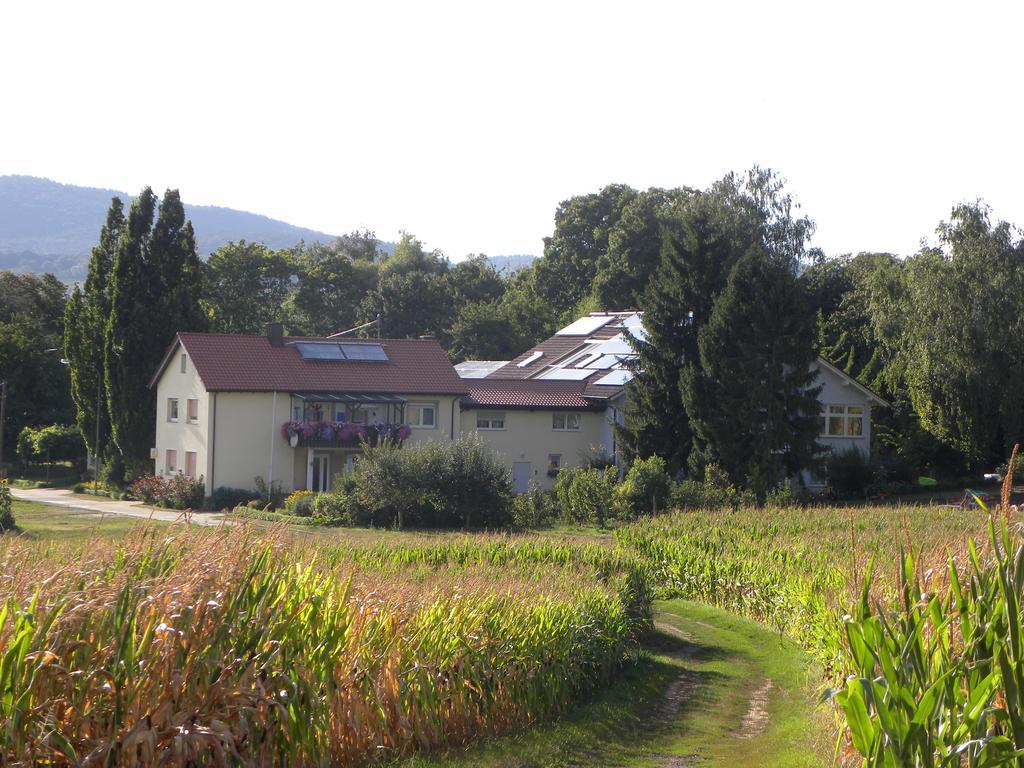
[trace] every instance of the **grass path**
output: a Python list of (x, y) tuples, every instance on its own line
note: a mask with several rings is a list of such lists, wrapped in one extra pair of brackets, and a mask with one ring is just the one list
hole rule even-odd
[(621, 675), (614, 685), (555, 722), (489, 741), (481, 745), (428, 758), (412, 758), (400, 764), (405, 768), (484, 768), (557, 768), (572, 766), (603, 768), (669, 768), (747, 766), (754, 768), (807, 768), (830, 765), (831, 750), (822, 736), (827, 730), (825, 714), (814, 707), (821, 680), (799, 647), (755, 623), (706, 606), (681, 600), (656, 604), (656, 632), (646, 645), (644, 657)]

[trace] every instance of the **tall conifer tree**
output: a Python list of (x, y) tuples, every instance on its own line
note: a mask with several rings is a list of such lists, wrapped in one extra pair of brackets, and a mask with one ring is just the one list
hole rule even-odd
[(113, 437), (130, 471), (143, 472), (154, 437), (155, 392), (149, 389), (148, 383), (177, 332), (203, 329), (205, 324), (199, 303), (201, 290), (199, 265), (191, 224), (186, 221), (178, 193), (168, 189), (155, 227), (157, 199), (148, 186), (132, 204), (112, 269), (111, 303), (104, 343), (105, 376)]

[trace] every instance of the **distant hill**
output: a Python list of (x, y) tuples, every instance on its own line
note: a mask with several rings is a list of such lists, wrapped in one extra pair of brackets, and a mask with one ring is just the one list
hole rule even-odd
[[(37, 177), (9, 175), (0, 177), (0, 269), (39, 273), (51, 272), (67, 283), (84, 280), (89, 253), (96, 242), (112, 198), (120, 197), (127, 206), (133, 196), (121, 191), (68, 185)], [(195, 229), (199, 254), (205, 256), (228, 242), (242, 240), (261, 242), (274, 249), (291, 247), (300, 242), (331, 242), (335, 235), (296, 226), (260, 215), (224, 207), (185, 204), (185, 210)], [(499, 270), (511, 272), (530, 262), (533, 256), (514, 255), (489, 257)], [(381, 249), (388, 253), (392, 252), (395, 244), (381, 241)]]
[[(112, 198), (120, 197), (127, 205), (132, 196), (120, 191), (67, 185), (45, 179), (25, 176), (0, 176), (0, 269), (52, 271), (66, 281), (82, 279), (90, 250), (96, 242)], [(199, 252), (205, 256), (231, 240), (262, 241), (272, 248), (290, 247), (301, 241), (333, 241), (334, 235), (296, 226), (264, 216), (223, 207), (186, 205), (185, 209), (195, 228)]]
[(510, 274), (526, 267), (530, 266), (537, 257), (530, 254), (513, 254), (488, 257), (488, 261), (500, 272)]

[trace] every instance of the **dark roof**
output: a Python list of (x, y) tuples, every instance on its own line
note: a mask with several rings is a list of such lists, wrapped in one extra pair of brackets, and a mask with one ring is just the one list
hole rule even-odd
[[(171, 358), (178, 343), (183, 345), (207, 391), (359, 392), (463, 395), (468, 389), (454, 370), (447, 355), (435, 339), (385, 339), (379, 341), (388, 356), (388, 362), (328, 361), (303, 359), (293, 344), (278, 347), (272, 346), (266, 336), (190, 333), (179, 333), (151, 381), (153, 387)], [(285, 341), (314, 340), (287, 336)]]
[(576, 410), (600, 410), (604, 407), (594, 403), (583, 397), (585, 382), (572, 381), (522, 380), (517, 379), (499, 380), (487, 378), (466, 381), (470, 393), (462, 399), (463, 405), (470, 408), (545, 409)]

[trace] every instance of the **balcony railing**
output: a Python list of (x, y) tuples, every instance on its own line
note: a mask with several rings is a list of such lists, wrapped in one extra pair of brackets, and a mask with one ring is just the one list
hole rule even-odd
[(357, 448), (364, 443), (375, 444), (382, 439), (400, 444), (411, 435), (411, 430), (409, 425), (394, 423), (362, 425), (349, 422), (330, 422), (326, 421), (310, 422), (288, 421), (282, 427), (282, 436), (294, 447), (301, 446), (322, 447)]

